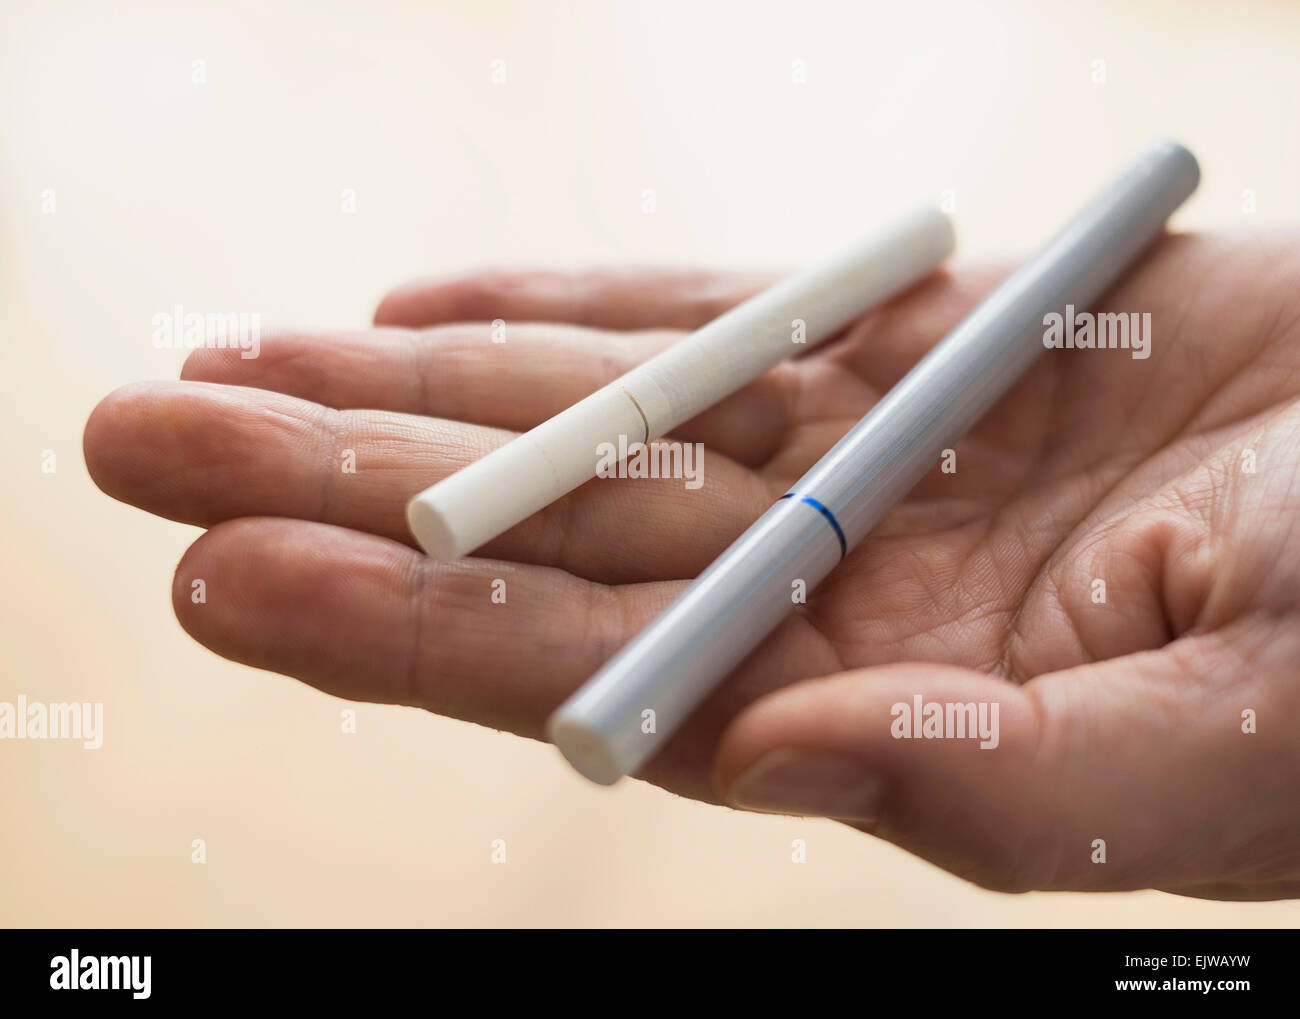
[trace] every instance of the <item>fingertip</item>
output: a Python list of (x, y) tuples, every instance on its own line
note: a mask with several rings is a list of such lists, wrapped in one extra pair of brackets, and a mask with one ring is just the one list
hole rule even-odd
[(194, 607), (206, 602), (206, 581), (202, 569), (196, 568), (196, 564), (203, 561), (205, 540), (209, 532), (205, 532), (188, 547), (175, 567), (172, 580), (171, 595), (174, 613), (183, 630), (196, 640), (200, 639), (194, 628)]
[(549, 295), (554, 288), (554, 282), (561, 274), (549, 271), (502, 268), (484, 268), (465, 272), (417, 278), (397, 287), (382, 299), (374, 314), (374, 325), (381, 326), (421, 327), (452, 322), (486, 321), (509, 317), (531, 317), (528, 313), (538, 301), (538, 295)]
[(464, 318), (459, 312), (467, 283), (471, 278), (464, 275), (436, 275), (412, 279), (398, 286), (382, 298), (374, 313), (373, 322), (374, 326), (421, 327)]
[[(191, 637), (210, 646), (213, 633), (223, 610), (231, 605), (230, 594), (239, 589), (240, 550), (259, 534), (255, 518), (241, 518), (217, 523), (191, 543), (177, 564), (172, 579), (172, 599), (174, 611), (181, 626)], [(209, 602), (209, 584), (220, 577), (226, 597)]]
[(181, 381), (204, 381), (217, 382), (224, 381), (229, 375), (230, 359), (229, 355), (234, 354), (237, 362), (239, 353), (238, 349), (228, 348), (200, 347), (190, 352), (182, 364), (180, 375)]
[(720, 791), (725, 791), (737, 776), (770, 752), (792, 748), (835, 748), (870, 754), (875, 740), (864, 738), (880, 729), (887, 737), (891, 706), (908, 690), (918, 689), (947, 667), (908, 663), (883, 668), (854, 670), (796, 683), (765, 696), (740, 713), (722, 734), (715, 761), (715, 778)]
[(408, 326), (412, 324), (408, 316), (409, 292), (411, 284), (404, 285), (388, 293), (381, 299), (374, 312), (371, 323), (376, 326)]
[[(899, 803), (931, 796), (958, 777), (991, 790), (1035, 756), (1038, 736), (1037, 714), (1022, 688), (999, 677), (943, 664), (904, 663), (850, 671), (796, 684), (767, 695), (739, 714), (723, 733), (714, 759), (714, 785), (723, 798), (733, 802), (736, 784), (759, 763), (779, 753), (826, 755), (856, 760), (883, 780)], [(948, 719), (960, 708), (963, 726), (970, 720), (972, 728), (957, 738), (913, 738), (936, 705)]]
[(131, 436), (148, 416), (155, 384), (147, 382), (135, 382), (120, 387), (101, 399), (91, 411), (83, 431), (83, 457), (90, 477), (101, 490), (112, 496), (117, 491), (121, 468), (130, 460)]
[(731, 789), (738, 778), (770, 752), (799, 742), (801, 732), (807, 729), (805, 715), (819, 703), (821, 688), (836, 677), (826, 677), (793, 684), (761, 698), (737, 715), (724, 730), (715, 753), (713, 779), (714, 788), (725, 801), (731, 802)]
[[(181, 556), (172, 579), (172, 607), (183, 630), (192, 638), (225, 657), (246, 661), (251, 653), (257, 659), (276, 646), (294, 642), (286, 620), (294, 618), (293, 606), (301, 606), (308, 626), (324, 612), (332, 583), (339, 579), (327, 566), (328, 558), (313, 551), (334, 533), (334, 528), (289, 518), (267, 517), (241, 517), (218, 522), (198, 537)], [(280, 612), (281, 627), (266, 625), (264, 621)]]

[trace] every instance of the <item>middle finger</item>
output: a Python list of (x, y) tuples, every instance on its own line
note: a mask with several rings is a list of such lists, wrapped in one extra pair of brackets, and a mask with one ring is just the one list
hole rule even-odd
[[(286, 516), (346, 526), (414, 544), (404, 518), (409, 497), (513, 438), (511, 432), (458, 422), (382, 411), (337, 410), (265, 390), (187, 382), (156, 382), (126, 386), (107, 397), (93, 413), (86, 429), (86, 461), (96, 482), (111, 495), (163, 516), (203, 526), (242, 516)], [(481, 555), (559, 568), (587, 580), (621, 583), (694, 577), (770, 504), (774, 494), (758, 476), (716, 454), (701, 459), (703, 486), (689, 490), (684, 479), (594, 479), (482, 547)]]

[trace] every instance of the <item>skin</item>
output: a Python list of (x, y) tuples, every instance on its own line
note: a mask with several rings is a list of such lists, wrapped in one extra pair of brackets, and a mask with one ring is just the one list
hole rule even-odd
[[(639, 777), (686, 796), (773, 811), (834, 816), (987, 887), (1008, 891), (1160, 888), (1204, 897), (1262, 899), (1300, 894), (1300, 240), (1298, 236), (1166, 236), (1094, 310), (1152, 313), (1152, 356), (1139, 361), (1123, 350), (1050, 351), (956, 448), (956, 473), (932, 472), (699, 710)], [(767, 284), (766, 278), (684, 271), (491, 271), (406, 285), (383, 300), (371, 330), (265, 336), (257, 360), (226, 350), (196, 350), (177, 381), (126, 385), (97, 406), (84, 432), (88, 469), (105, 493), (160, 515), (206, 527), (178, 565), (172, 595), (183, 628), (218, 655), (295, 677), (344, 698), (408, 704), (539, 739), (546, 716), (702, 570), (1008, 272), (1004, 265), (940, 273), (859, 322), (834, 343), (787, 363), (680, 429), (674, 438), (706, 443), (703, 489), (687, 491), (680, 480), (595, 480), (458, 563), (434, 564), (415, 549), (402, 515), (409, 496), (556, 412)], [(924, 700), (998, 703), (1001, 741), (893, 739), (891, 705)], [(507, 321), (507, 343), (489, 343), (489, 322)], [(507, 581), (507, 604), (491, 603), (493, 579)], [(206, 580), (207, 603), (191, 602), (192, 579)], [(1094, 839), (1106, 840), (1106, 863), (1094, 863)], [(1106, 602), (1093, 602), (1095, 578), (1106, 580)], [(1242, 733), (1245, 710), (1254, 711), (1256, 733)], [(350, 448), (357, 473), (339, 468)]]

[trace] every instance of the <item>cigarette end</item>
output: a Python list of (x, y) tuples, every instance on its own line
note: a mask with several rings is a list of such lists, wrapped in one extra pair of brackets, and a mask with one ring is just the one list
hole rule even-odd
[(615, 758), (609, 746), (601, 734), (590, 728), (587, 724), (565, 715), (563, 707), (550, 717), (546, 726), (547, 736), (556, 746), (572, 767), (585, 777), (601, 785), (612, 785), (625, 775), (625, 769)]
[(440, 562), (447, 562), (459, 557), (462, 551), (459, 547), (444, 516), (421, 495), (412, 498), (407, 506), (407, 519), (410, 530), (423, 550), (433, 559)]

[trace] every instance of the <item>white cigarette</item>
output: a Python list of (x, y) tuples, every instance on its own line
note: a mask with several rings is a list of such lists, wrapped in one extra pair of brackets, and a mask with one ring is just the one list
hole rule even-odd
[(538, 426), (415, 496), (407, 506), (407, 518), (414, 536), (428, 555), (442, 562), (465, 555), (591, 479), (597, 472), (598, 447), (605, 443), (650, 442), (747, 385), (780, 362), (831, 337), (869, 309), (927, 275), (951, 252), (955, 241), (949, 217), (935, 209), (919, 207), (831, 260), (791, 277), (729, 311), (671, 347)]

